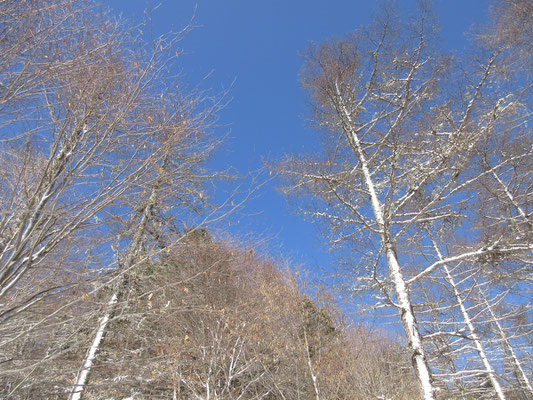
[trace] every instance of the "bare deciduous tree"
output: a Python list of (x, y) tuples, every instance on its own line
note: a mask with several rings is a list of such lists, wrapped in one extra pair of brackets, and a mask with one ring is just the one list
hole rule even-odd
[[(351, 281), (343, 284), (353, 292), (362, 291), (374, 293), (377, 308), (393, 307), (402, 322), (413, 364), (426, 399), (433, 399), (456, 383), (464, 389), (468, 379), (488, 379), (489, 383), (475, 392), (504, 399), (502, 360), (489, 349), (494, 319), (479, 316), (482, 306), (472, 298), (471, 290), (479, 285), (486, 293), (515, 293), (530, 284), (531, 269), (530, 216), (526, 210), (531, 195), (530, 178), (531, 148), (529, 131), (531, 84), (527, 65), (531, 63), (530, 30), (520, 31), (517, 24), (531, 20), (531, 5), (526, 1), (508, 1), (499, 3), (490, 25), (476, 37), (478, 47), (470, 52), (476, 59), (456, 61), (438, 48), (433, 18), (424, 2), (420, 3), (419, 15), (412, 22), (402, 23), (391, 9), (383, 10), (372, 26), (342, 39), (311, 46), (302, 73), (302, 84), (311, 94), (315, 124), (324, 132), (324, 151), (322, 156), (293, 156), (279, 166), (287, 178), (286, 192), (298, 197), (301, 212), (329, 227), (331, 245), (351, 255)], [(436, 300), (438, 286), (453, 294), (445, 303)], [(505, 282), (494, 278), (503, 265), (512, 273)], [(445, 359), (446, 371), (436, 370), (430, 360)], [(499, 260), (500, 267), (487, 271), (488, 260)], [(506, 298), (517, 306), (523, 301), (511, 295)], [(509, 150), (498, 146), (506, 136)]]
[[(187, 95), (178, 89), (174, 74), (182, 32), (172, 33), (146, 42), (141, 29), (130, 28), (113, 19), (91, 1), (71, 0), (52, 2), (4, 1), (0, 5), (2, 19), (0, 69), (0, 169), (3, 174), (0, 209), (0, 351), (6, 376), (22, 376), (10, 381), (7, 395), (24, 385), (32, 385), (31, 375), (47, 361), (62, 355), (81, 344), (74, 332), (91, 325), (98, 326), (93, 319), (93, 311), (107, 321), (110, 315), (76, 303), (129, 276), (147, 236), (153, 236), (154, 249), (142, 248), (145, 255), (162, 250), (156, 243), (168, 244), (183, 237), (182, 223), (193, 221), (206, 205), (205, 183), (215, 175), (202, 170), (202, 165), (218, 142), (209, 134), (220, 104), (220, 96), (211, 98), (204, 94)], [(36, 358), (23, 358), (19, 344), (28, 338), (35, 343), (52, 338), (60, 323), (73, 327), (70, 338), (62, 336), (59, 350), (55, 343)], [(207, 213), (202, 222), (218, 218), (221, 214)], [(68, 295), (74, 292), (80, 296), (76, 302)], [(58, 323), (58, 314), (69, 320)], [(105, 324), (100, 324), (99, 333), (104, 334)], [(79, 375), (85, 375), (89, 368), (83, 367)], [(129, 248), (123, 256), (119, 249)]]

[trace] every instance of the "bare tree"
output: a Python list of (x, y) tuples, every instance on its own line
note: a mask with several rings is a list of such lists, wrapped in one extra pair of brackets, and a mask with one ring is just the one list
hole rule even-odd
[[(192, 223), (206, 206), (205, 185), (216, 174), (208, 173), (201, 166), (218, 142), (210, 134), (222, 98), (200, 94), (187, 94), (177, 89), (176, 66), (178, 44), (183, 32), (173, 33), (146, 42), (141, 29), (128, 28), (108, 15), (92, 1), (65, 0), (58, 2), (1, 2), (0, 9), (2, 18), (0, 72), (1, 119), (0, 168), (3, 174), (0, 209), (0, 355), (5, 367), (0, 376), (23, 376), (9, 380), (8, 396), (23, 385), (32, 385), (31, 374), (41, 372), (44, 362), (84, 348), (84, 340), (74, 332), (98, 325), (94, 318), (102, 317), (98, 332), (103, 335), (113, 307), (102, 312), (100, 307), (81, 305), (85, 299), (106, 291), (107, 286), (126, 281), (148, 236), (152, 236), (152, 243), (168, 244), (183, 237), (183, 223)], [(22, 359), (20, 344), (29, 338), (35, 343), (52, 338), (64, 324), (74, 329), (35, 358)], [(201, 219), (205, 223), (222, 215), (214, 209)], [(162, 249), (156, 244), (153, 249), (143, 248), (143, 255), (155, 254)], [(119, 294), (111, 298), (110, 306), (120, 300)], [(79, 375), (84, 375), (89, 369), (85, 365)], [(123, 257), (119, 248), (128, 249)], [(73, 300), (72, 292), (80, 296)]]
[[(390, 9), (381, 12), (374, 25), (341, 39), (310, 47), (302, 73), (303, 86), (311, 93), (315, 124), (324, 131), (324, 156), (292, 157), (280, 166), (288, 181), (286, 193), (297, 195), (301, 212), (329, 226), (331, 245), (355, 257), (349, 261), (353, 281), (343, 284), (348, 290), (374, 292), (377, 308), (394, 307), (402, 323), (413, 363), (426, 399), (435, 399), (438, 387), (445, 394), (451, 381), (462, 380), (462, 375), (488, 378), (490, 383), (485, 390), (503, 400), (506, 392), (499, 382), (499, 358), (491, 360), (485, 348), (489, 338), (481, 338), (472, 318), (479, 311), (466, 305), (469, 290), (457, 288), (469, 281), (473, 286), (486, 272), (479, 268), (484, 260), (499, 259), (514, 271), (514, 283), (529, 275), (531, 250), (526, 209), (531, 194), (527, 166), (531, 161), (531, 147), (516, 145), (511, 153), (498, 148), (494, 143), (502, 136), (528, 137), (527, 122), (532, 118), (528, 107), (531, 85), (520, 62), (531, 60), (531, 47), (514, 27), (511, 13), (528, 20), (518, 9), (531, 7), (527, 2), (502, 2), (492, 25), (480, 34), (474, 61), (457, 64), (437, 47), (433, 18), (423, 2), (413, 22), (401, 23)], [(456, 352), (458, 343), (448, 349), (447, 359), (453, 370), (435, 374), (428, 360), (436, 357), (428, 353), (431, 340), (448, 335), (473, 343), (481, 368), (466, 371)], [(452, 291), (453, 299), (435, 313), (434, 292), (442, 284)], [(501, 213), (501, 208), (488, 206), (495, 203), (505, 204), (504, 209), (514, 208), (510, 216)], [(486, 281), (492, 293), (500, 289), (493, 278)], [(486, 188), (498, 186), (497, 190), (480, 192), (480, 185)], [(487, 207), (478, 205), (480, 197), (486, 200)], [(471, 266), (469, 273), (460, 266)], [(477, 322), (486, 326), (490, 320)], [(495, 184), (486, 185), (489, 177)], [(517, 285), (508, 280), (509, 288)]]

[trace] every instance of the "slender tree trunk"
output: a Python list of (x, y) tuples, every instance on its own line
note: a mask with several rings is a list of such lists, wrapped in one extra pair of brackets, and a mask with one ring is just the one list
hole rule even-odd
[[(458, 371), (455, 362), (453, 355), (449, 352), (444, 352), (441, 350), (449, 346), (445, 339), (444, 339), (443, 335), (438, 335), (432, 340), (432, 344), (437, 352), (438, 353), (442, 352), (442, 356), (444, 359), (447, 366), (450, 370), (452, 374), (456, 375)], [(438, 320), (438, 312), (436, 307), (430, 307), (430, 311), (432, 318), (432, 324), (437, 333), (441, 331), (440, 323)], [(458, 380), (455, 384), (460, 394), (460, 399), (466, 399), (467, 394), (465, 386), (462, 381)], [(428, 292), (425, 287), (421, 285), (426, 301), (429, 305), (432, 301), (432, 300)]]
[[(494, 313), (487, 299), (479, 288), (479, 291), (495, 325), (501, 340), (502, 346), (509, 357), (513, 366), (517, 379), (524, 390), (528, 392), (532, 399), (533, 397), (533, 387), (529, 379), (522, 366), (520, 361), (506, 335), (498, 319)], [(493, 168), (492, 169), (486, 160), (488, 166), (491, 170), (492, 175), (501, 187), (509, 201), (517, 211), (528, 227), (531, 229), (531, 223), (526, 213), (509, 190), (508, 186), (503, 181)]]
[(509, 357), (517, 379), (522, 389), (528, 392), (529, 396), (533, 399), (533, 388), (529, 379), (515, 351), (497, 317), (494, 313), (491, 306), (480, 288), (479, 291), (485, 305), (491, 316), (492, 320), (496, 326), (498, 335), (500, 337), (503, 348)]
[(527, 215), (517, 202), (516, 200), (509, 190), (508, 186), (500, 179), (499, 175), (495, 172), (494, 168), (491, 168), (489, 164), (489, 167), (494, 178), (499, 184), (504, 192), (506, 196), (511, 203), (513, 205), (520, 215), (525, 221), (525, 222), (529, 223), (529, 219), (528, 219)]
[[(341, 101), (341, 106), (347, 139), (361, 165), (364, 181), (369, 194), (375, 219), (379, 228), (382, 245), (385, 250), (390, 276), (392, 280), (402, 322), (410, 350), (412, 362), (423, 391), (425, 400), (435, 400), (435, 391), (432, 380), (432, 374), (424, 352), (421, 337), (410, 299), (408, 287), (399, 263), (390, 232), (384, 218), (383, 208), (380, 202), (370, 170), (357, 133), (350, 124), (351, 118), (345, 106)], [(337, 90), (339, 97), (341, 93)]]
[[(474, 343), (478, 354), (480, 358), (494, 390), (496, 393), (498, 399), (505, 400), (505, 396), (487, 355), (474, 325), (452, 275), (449, 270), (447, 264), (443, 264), (443, 269), (445, 273), (446, 279), (452, 288), (453, 293), (461, 312), (463, 320), (469, 330), (471, 339)], [(434, 239), (430, 236), (432, 239), (434, 248), (440, 261), (444, 259)]]
[(311, 356), (309, 349), (309, 344), (305, 327), (304, 328), (304, 343), (306, 351), (307, 362), (309, 370), (310, 375), (313, 383), (313, 387), (315, 392), (315, 398), (316, 400), (320, 400), (320, 393), (318, 385), (317, 376), (317, 375), (314, 370), (312, 363)]
[(82, 367), (78, 374), (73, 390), (69, 398), (71, 400), (80, 400), (82, 394), (93, 363), (106, 330), (109, 321), (114, 311), (118, 298), (118, 292), (114, 292), (108, 304), (104, 316), (101, 318), (97, 332), (90, 348), (88, 352)]
[(83, 393), (93, 364), (105, 334), (107, 326), (115, 311), (118, 302), (124, 293), (128, 272), (134, 264), (135, 260), (140, 248), (141, 242), (154, 206), (156, 201), (157, 194), (159, 183), (153, 187), (148, 201), (143, 210), (143, 215), (134, 235), (134, 239), (126, 258), (125, 262), (121, 269), (123, 274), (121, 281), (107, 305), (104, 316), (101, 318), (97, 332), (94, 339), (76, 379), (76, 382), (68, 400), (80, 400)]

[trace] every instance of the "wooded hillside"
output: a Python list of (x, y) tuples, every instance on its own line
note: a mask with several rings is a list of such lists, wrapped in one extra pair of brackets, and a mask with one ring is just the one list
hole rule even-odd
[[(85, 399), (162, 398), (195, 399), (321, 399), (374, 399), (379, 398), (412, 399), (418, 396), (415, 379), (399, 344), (377, 332), (345, 323), (341, 312), (327, 299), (313, 301), (299, 290), (296, 278), (267, 260), (261, 260), (250, 250), (203, 238), (194, 238), (161, 253), (158, 258), (141, 262), (124, 283), (123, 296), (114, 311), (87, 384)], [(65, 309), (43, 329), (38, 329), (11, 348), (5, 370), (11, 373), (2, 377), (3, 396), (20, 384), (11, 398), (60, 399), (68, 395), (84, 356), (98, 327), (97, 318), (84, 318), (105, 308), (110, 290), (89, 296), (79, 289), (43, 302), (40, 309), (42, 314), (57, 309), (58, 304), (75, 304)], [(47, 360), (52, 350), (56, 354)]]

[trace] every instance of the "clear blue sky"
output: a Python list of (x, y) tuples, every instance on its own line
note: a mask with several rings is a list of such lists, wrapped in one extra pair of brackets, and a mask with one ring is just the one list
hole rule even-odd
[[(203, 77), (213, 72), (203, 86), (213, 88), (215, 92), (228, 88), (235, 81), (231, 92), (232, 102), (221, 114), (220, 134), (229, 133), (229, 138), (213, 162), (218, 167), (233, 166), (243, 173), (261, 166), (263, 157), (272, 160), (281, 158), (284, 154), (312, 149), (316, 144), (317, 134), (309, 130), (304, 118), (306, 114), (306, 96), (299, 86), (297, 77), (302, 61), (299, 55), (309, 42), (342, 36), (370, 22), (378, 2), (369, 0), (164, 0), (160, 3), (156, 0), (150, 2), (152, 7), (159, 6), (152, 14), (155, 35), (181, 29), (190, 20), (196, 7), (195, 25), (200, 26), (188, 34), (181, 44), (184, 52), (181, 62), (185, 78), (190, 85), (200, 82)], [(272, 242), (273, 250), (315, 272), (331, 262), (314, 227), (296, 215), (272, 186), (264, 190), (261, 196), (248, 204), (248, 211), (260, 213), (242, 222), (242, 229), (277, 237)], [(465, 48), (466, 42), (463, 33), (474, 23), (482, 21), (487, 12), (487, 0), (434, 0), (434, 10), (440, 21), (442, 41), (448, 50)], [(147, 0), (102, 0), (118, 15), (134, 22), (142, 20)], [(414, 0), (397, 0), (402, 13), (408, 14), (414, 5)]]

